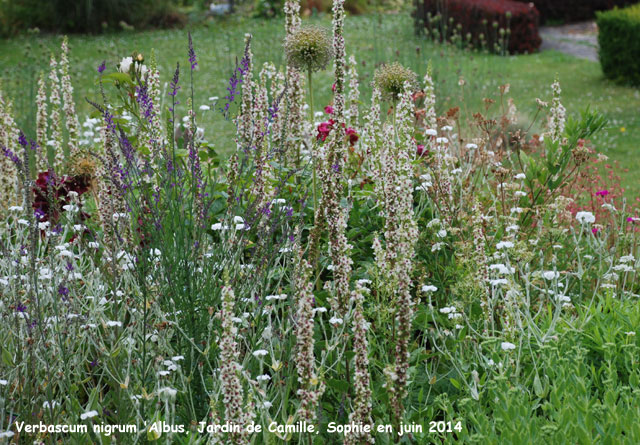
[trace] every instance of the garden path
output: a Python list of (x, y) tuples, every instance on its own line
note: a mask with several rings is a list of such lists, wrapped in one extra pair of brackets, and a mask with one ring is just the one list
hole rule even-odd
[(580, 58), (582, 58), (597, 62), (598, 60), (598, 45), (597, 38), (598, 32), (596, 23), (592, 21), (559, 26), (545, 27), (541, 27), (540, 34), (543, 40), (541, 50), (552, 49)]

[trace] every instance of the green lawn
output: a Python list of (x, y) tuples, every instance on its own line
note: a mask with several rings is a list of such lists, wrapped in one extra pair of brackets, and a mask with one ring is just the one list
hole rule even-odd
[[(557, 74), (563, 87), (563, 103), (571, 115), (589, 105), (605, 113), (610, 121), (609, 128), (593, 142), (597, 149), (621, 163), (629, 171), (622, 174), (629, 198), (640, 195), (640, 183), (636, 176), (640, 163), (638, 144), (640, 140), (640, 90), (616, 85), (604, 79), (599, 64), (571, 57), (552, 51), (531, 55), (503, 57), (465, 52), (447, 46), (435, 45), (413, 35), (412, 21), (407, 15), (367, 16), (348, 17), (346, 24), (347, 54), (355, 54), (360, 66), (362, 100), (368, 100), (373, 69), (381, 62), (396, 60), (411, 67), (423, 77), (428, 61), (432, 61), (436, 78), (440, 111), (460, 104), (459, 75), (466, 79), (465, 95), (470, 109), (481, 109), (482, 97), (497, 97), (500, 84), (508, 83), (523, 121), (530, 120), (536, 109), (535, 98), (549, 99), (551, 82)], [(205, 104), (212, 95), (223, 98), (236, 58), (242, 56), (244, 33), (253, 33), (253, 50), (257, 67), (267, 60), (282, 65), (283, 24), (281, 20), (261, 20), (234, 18), (210, 23), (192, 30), (199, 64), (195, 78), (196, 106)], [(81, 115), (91, 111), (84, 100), (84, 96), (95, 97), (96, 66), (104, 59), (111, 70), (121, 58), (137, 50), (147, 55), (155, 48), (160, 64), (163, 82), (169, 82), (178, 60), (182, 67), (188, 68), (186, 30), (164, 30), (136, 33), (127, 33), (99, 36), (70, 36), (72, 76)], [(0, 41), (0, 65), (4, 91), (14, 99), (19, 123), (26, 128), (33, 128), (35, 87), (38, 73), (47, 69), (48, 55), (59, 47), (61, 36), (27, 36)], [(228, 152), (232, 146), (233, 124), (224, 120), (219, 112), (209, 111), (199, 117), (199, 123), (207, 129), (208, 140), (214, 140), (221, 151)], [(316, 103), (319, 110), (330, 99), (332, 74), (328, 70), (314, 78)], [(188, 70), (182, 70), (181, 106), (186, 104), (188, 85)], [(329, 26), (329, 16), (317, 19)]]

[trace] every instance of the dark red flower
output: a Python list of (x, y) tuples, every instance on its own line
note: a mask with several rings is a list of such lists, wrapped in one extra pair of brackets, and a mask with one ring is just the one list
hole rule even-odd
[(352, 128), (350, 127), (345, 130), (345, 134), (348, 136), (350, 145), (352, 145), (352, 146), (358, 141), (359, 137), (358, 133)]
[(428, 151), (423, 144), (418, 144), (417, 147), (417, 153), (418, 157), (421, 157), (427, 154), (428, 152)]
[[(33, 189), (34, 197), (33, 208), (35, 213), (41, 222), (48, 221), (54, 223), (58, 220), (60, 211), (64, 211), (63, 206), (70, 203), (69, 193), (74, 192), (81, 195), (89, 189), (90, 183), (90, 177), (87, 175), (63, 176), (56, 176), (54, 172), (51, 170), (39, 173)], [(79, 216), (83, 219), (89, 216), (82, 212)]]
[(334, 110), (332, 106), (331, 105), (327, 105), (324, 109), (325, 113), (329, 114), (330, 115), (334, 113)]

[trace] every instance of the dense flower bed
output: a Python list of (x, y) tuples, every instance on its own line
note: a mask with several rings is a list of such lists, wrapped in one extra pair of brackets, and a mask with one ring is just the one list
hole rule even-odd
[[(550, 443), (640, 441), (639, 342), (635, 330), (640, 323), (639, 210), (624, 200), (614, 174), (600, 177), (598, 166), (607, 160), (589, 140), (608, 125), (606, 117), (589, 109), (576, 113), (564, 108), (561, 85), (554, 81), (545, 98), (537, 99), (540, 133), (532, 134), (519, 124), (518, 111), (506, 83), (487, 93), (481, 110), (468, 110), (465, 103), (438, 114), (432, 69), (418, 74), (394, 61), (376, 68), (371, 101), (361, 101), (357, 57), (345, 55), (343, 0), (334, 1), (332, 31), (302, 24), (297, 0), (287, 0), (283, 46), (287, 65), (256, 64), (249, 33), (221, 101), (194, 96), (202, 49), (186, 34), (184, 55), (190, 63), (162, 73), (154, 56), (132, 53), (116, 64), (96, 60), (95, 115), (80, 119), (75, 110), (67, 41), (51, 57), (49, 74), (38, 82), (36, 128), (17, 127), (10, 102), (0, 93), (0, 213), (0, 440), (13, 442), (250, 444), (295, 443), (395, 444), (437, 442), (538, 443), (544, 436)], [(236, 146), (229, 158), (218, 158), (197, 122), (208, 112), (222, 113), (236, 130)], [(334, 91), (331, 103), (314, 104), (314, 74), (333, 65), (333, 79), (322, 87)], [(463, 90), (467, 80), (458, 76), (457, 85)]]

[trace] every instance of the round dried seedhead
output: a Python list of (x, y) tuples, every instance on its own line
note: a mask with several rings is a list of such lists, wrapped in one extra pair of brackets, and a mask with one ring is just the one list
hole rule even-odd
[(74, 156), (73, 157), (69, 165), (69, 173), (74, 176), (82, 176), (86, 178), (89, 183), (93, 182), (96, 174), (97, 169), (96, 160), (89, 154), (82, 151)]
[(291, 34), (286, 37), (284, 46), (288, 64), (300, 70), (313, 72), (325, 69), (328, 63), (332, 58), (334, 54), (331, 35), (327, 29), (314, 25), (310, 25), (299, 28)]
[(374, 85), (382, 94), (385, 100), (389, 100), (396, 101), (403, 92), (405, 82), (409, 82), (413, 90), (417, 90), (417, 76), (412, 70), (403, 66), (397, 62), (383, 65), (375, 71), (374, 78)]

